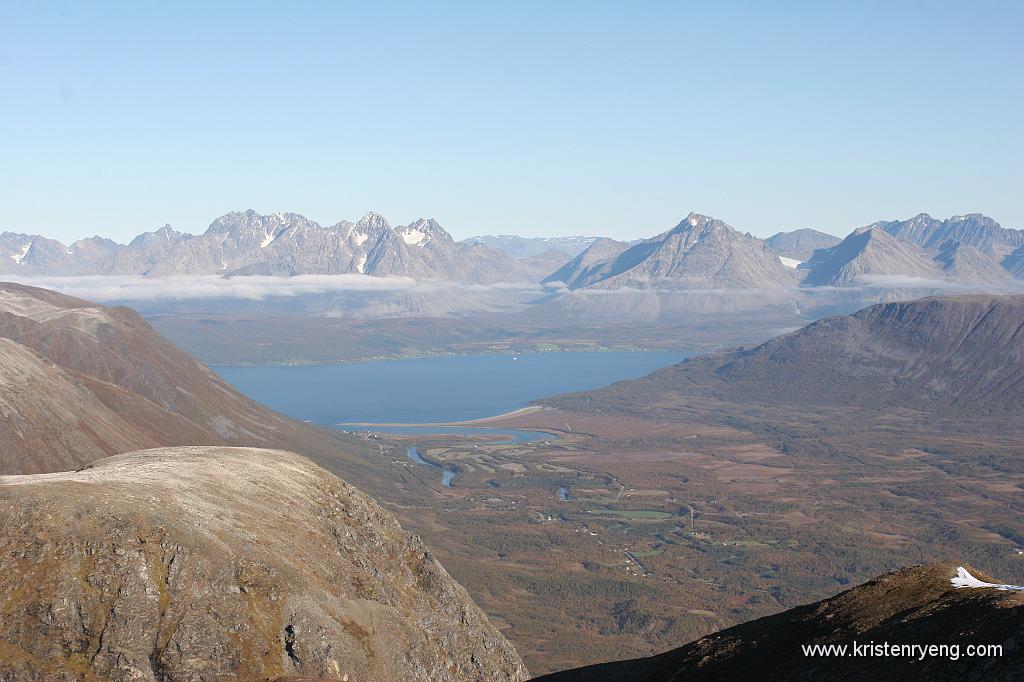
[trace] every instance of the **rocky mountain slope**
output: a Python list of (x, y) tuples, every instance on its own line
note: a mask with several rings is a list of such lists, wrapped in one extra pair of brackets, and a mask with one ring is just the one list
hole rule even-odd
[(838, 237), (809, 228), (803, 228), (791, 231), (776, 233), (765, 240), (765, 245), (770, 251), (778, 256), (800, 261), (807, 261), (816, 250), (834, 247), (841, 241)]
[(878, 411), (891, 406), (932, 411), (965, 411), (971, 415), (1019, 413), (1024, 407), (1024, 295), (991, 296), (978, 294), (949, 296), (875, 305), (851, 315), (824, 319), (750, 349), (692, 358), (638, 380), (622, 382), (584, 396), (557, 398), (545, 403), (578, 405), (583, 398), (590, 409), (628, 405), (640, 412), (651, 411), (669, 395), (765, 406), (856, 406)]
[(309, 453), (335, 450), (332, 436), (283, 417), (242, 396), (216, 374), (159, 336), (137, 313), (127, 308), (108, 308), (43, 289), (0, 282), (0, 339), (6, 339), (0, 359), (0, 372), (5, 388), (2, 441), (6, 447), (0, 449), (0, 474), (58, 471), (128, 449), (181, 444), (238, 445), (293, 448)]
[[(1018, 680), (1024, 660), (1024, 593), (986, 588), (954, 588), (949, 581), (957, 574), (957, 564), (945, 563), (912, 567), (889, 573), (834, 597), (730, 628), (652, 658), (606, 663), (538, 678), (547, 682), (631, 681), (670, 682), (755, 679), (760, 680)], [(956, 646), (960, 657), (906, 655), (902, 656), (852, 655), (852, 644), (904, 644)], [(804, 645), (848, 645), (849, 656), (805, 656)], [(1003, 655), (970, 657), (966, 651), (968, 644), (1003, 645)], [(973, 574), (991, 582), (997, 582), (971, 569)]]
[(922, 248), (900, 240), (879, 229), (863, 229), (855, 232), (834, 247), (816, 252), (809, 263), (811, 269), (803, 281), (807, 286), (857, 286), (872, 283), (884, 283), (886, 278), (899, 277), (909, 284), (909, 278), (924, 280), (941, 280), (943, 274), (942, 269)]
[(616, 258), (629, 248), (629, 244), (607, 238), (597, 238), (590, 246), (542, 280), (543, 284), (562, 284), (572, 289), (582, 286), (587, 282), (598, 281), (604, 277), (610, 270)]
[(802, 283), (807, 286), (887, 286), (893, 288), (943, 288), (944, 284), (1008, 286), (1013, 283), (1013, 274), (996, 261), (971, 244), (952, 238), (942, 241), (935, 249), (892, 235), (880, 225), (858, 229), (836, 246), (816, 251), (807, 265), (810, 269)]
[(67, 469), (77, 467), (84, 461), (109, 453), (154, 446), (156, 442), (113, 411), (72, 375), (23, 346), (0, 337), (0, 453), (0, 473)]
[(260, 680), (288, 677), (333, 680), (524, 680), (528, 675), (518, 655), (416, 537), (403, 531), (392, 516), (362, 493), (300, 456), (288, 452), (244, 448), (178, 447), (119, 454), (73, 472), (0, 478), (0, 678), (13, 680), (78, 679), (142, 680), (231, 679)]
[(795, 284), (794, 276), (765, 246), (761, 240), (737, 231), (720, 220), (692, 213), (672, 229), (628, 248), (600, 267), (591, 267), (591, 274), (576, 278), (575, 288), (589, 287), (602, 289), (629, 288), (711, 289), (741, 289), (787, 287)]

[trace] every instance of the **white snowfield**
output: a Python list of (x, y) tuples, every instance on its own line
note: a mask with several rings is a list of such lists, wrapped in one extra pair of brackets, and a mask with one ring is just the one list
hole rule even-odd
[(1019, 586), (1007, 584), (998, 584), (981, 581), (974, 577), (964, 567), (957, 567), (957, 576), (951, 579), (952, 585), (957, 588), (993, 588), (1006, 591), (1024, 591), (1024, 586)]

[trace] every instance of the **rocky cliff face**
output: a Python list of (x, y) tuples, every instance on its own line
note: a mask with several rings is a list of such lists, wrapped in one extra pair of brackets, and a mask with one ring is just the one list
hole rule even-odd
[(518, 655), (416, 537), (404, 532), (390, 515), (363, 494), (302, 457), (287, 452), (244, 448), (180, 447), (129, 453), (107, 458), (77, 472), (0, 477), (0, 680), (264, 680), (287, 676), (335, 680), (524, 680), (528, 675)]
[[(554, 674), (540, 679), (550, 682), (619, 682), (638, 680), (653, 682), (682, 682), (753, 679), (770, 681), (815, 680), (1019, 680), (1024, 657), (1024, 593), (986, 588), (955, 589), (949, 581), (957, 574), (957, 564), (943, 563), (897, 570), (832, 598), (730, 628), (656, 657), (609, 663)], [(878, 643), (959, 646), (959, 659), (942, 656), (804, 656), (802, 645), (854, 643)], [(1004, 646), (1002, 655), (968, 657), (966, 650), (968, 644), (998, 644)]]

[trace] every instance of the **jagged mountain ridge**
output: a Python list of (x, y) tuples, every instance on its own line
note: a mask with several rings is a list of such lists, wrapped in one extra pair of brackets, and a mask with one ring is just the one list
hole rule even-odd
[(331, 680), (467, 680), (513, 682), (529, 676), (519, 656), (416, 536), (404, 532), (392, 515), (359, 491), (301, 456), (286, 451), (215, 447), (176, 447), (123, 454), (103, 459), (79, 471), (0, 478), (0, 678), (148, 680), (187, 679), (281, 679), (285, 676)]
[[(679, 682), (753, 679), (770, 681), (813, 680), (1019, 680), (1024, 654), (1024, 593), (984, 588), (954, 588), (949, 581), (957, 574), (957, 563), (940, 563), (903, 569), (889, 573), (828, 599), (728, 628), (671, 651), (649, 658), (605, 663), (537, 678), (546, 682), (621, 682), (637, 680), (652, 682)], [(853, 641), (862, 645), (875, 643), (959, 646), (959, 659), (941, 655), (919, 656), (850, 655)], [(804, 645), (847, 645), (850, 652), (844, 656), (804, 656)], [(1003, 655), (967, 657), (967, 644), (1003, 645)], [(999, 582), (972, 569), (972, 573), (985, 581)]]
[[(1011, 272), (976, 247), (952, 237), (942, 242), (935, 249), (902, 239), (879, 226), (869, 226), (858, 230), (833, 247), (816, 251), (808, 264), (809, 269), (803, 281), (804, 286), (836, 286), (887, 285), (893, 288), (930, 286), (942, 289), (943, 283), (967, 285), (1011, 285), (1014, 278)], [(917, 283), (905, 278), (914, 278), (922, 281)]]
[(1024, 231), (1004, 228), (991, 218), (980, 214), (957, 215), (945, 220), (937, 220), (924, 212), (910, 219), (901, 221), (881, 221), (868, 226), (868, 228), (880, 228), (901, 240), (931, 249), (938, 249), (945, 241), (954, 240), (972, 246), (999, 262), (1009, 254), (1024, 247)]
[[(948, 284), (995, 289), (1014, 287), (1013, 279), (1024, 272), (1024, 231), (1003, 229), (993, 219), (974, 214), (939, 221), (922, 214), (910, 220), (876, 223), (856, 230), (843, 240), (811, 229), (780, 232), (764, 241), (739, 232), (719, 220), (694, 213), (670, 231), (621, 250), (600, 241), (591, 246), (605, 249), (607, 253), (584, 252), (544, 280), (549, 285), (560, 281), (570, 289), (680, 289), (767, 290), (793, 286), (798, 282), (805, 287), (852, 287), (867, 284), (880, 289), (942, 289)], [(782, 265), (778, 258), (791, 259), (785, 265), (794, 266), (794, 261), (807, 261), (796, 273)]]
[(77, 242), (70, 247), (41, 237), (8, 233), (0, 234), (0, 273), (24, 275), (138, 275), (154, 277), (178, 275), (243, 275), (360, 274), (481, 283), (536, 281), (532, 270), (504, 253), (479, 243), (456, 242), (434, 219), (418, 219), (408, 225), (393, 227), (381, 215), (370, 212), (354, 223), (345, 220), (326, 228), (296, 213), (259, 214), (252, 210), (229, 213), (215, 220), (203, 234), (195, 235), (174, 231), (169, 225), (138, 236), (125, 246), (97, 238)]

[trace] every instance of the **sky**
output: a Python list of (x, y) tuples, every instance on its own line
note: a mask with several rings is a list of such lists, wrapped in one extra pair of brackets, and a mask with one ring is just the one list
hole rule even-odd
[(42, 234), (67, 241), (97, 234), (123, 241), (168, 222), (181, 231), (200, 232), (228, 210), (294, 211), (326, 225), (376, 210), (395, 224), (433, 216), (458, 238), (481, 234), (649, 236), (673, 226), (691, 211), (709, 214), (759, 236), (807, 226), (840, 235), (875, 220), (982, 212), (1010, 227), (1024, 228), (1024, 40), (1024, 2), (898, 2), (518, 2), (514, 3), (158, 2), (0, 2), (0, 230)]

